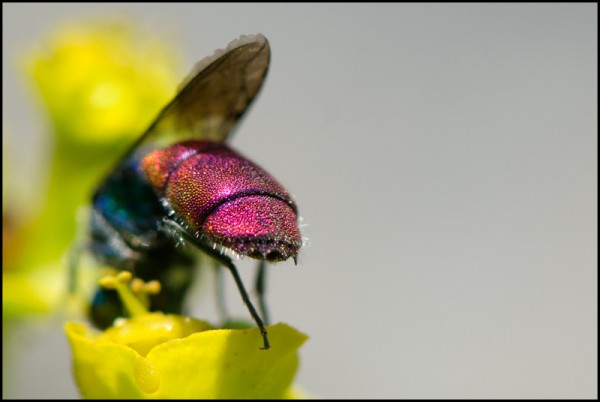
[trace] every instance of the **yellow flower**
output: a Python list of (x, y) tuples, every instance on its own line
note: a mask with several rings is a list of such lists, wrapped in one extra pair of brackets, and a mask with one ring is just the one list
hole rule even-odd
[(184, 317), (151, 313), (135, 317), (98, 335), (92, 334), (84, 325), (77, 323), (68, 323), (65, 328), (73, 351), (73, 367), (77, 383), (84, 398), (141, 398), (184, 399), (245, 398), (254, 399), (289, 398), (297, 394), (290, 386), (298, 366), (297, 350), (308, 337), (285, 324), (278, 324), (267, 328), (272, 346), (269, 350), (261, 350), (262, 338), (258, 329), (231, 330), (227, 329), (212, 329), (204, 322)]
[[(24, 213), (18, 208), (19, 202), (11, 191), (3, 192), (3, 216), (12, 221), (11, 225), (3, 225), (3, 231), (11, 240), (3, 243), (5, 253), (9, 258), (3, 259), (3, 314), (5, 318), (34, 313), (46, 313), (56, 308), (66, 289), (64, 271), (77, 230), (75, 212), (80, 206), (89, 203), (90, 195), (100, 179), (151, 122), (158, 112), (173, 96), (180, 79), (177, 46), (165, 42), (142, 27), (125, 20), (108, 22), (86, 21), (77, 25), (66, 24), (54, 33), (49, 35), (35, 51), (28, 52), (24, 66), (50, 115), (52, 124), (49, 134), (55, 136), (51, 154), (47, 155), (50, 165), (40, 173), (47, 174), (48, 183), (27, 194), (26, 199), (41, 200), (37, 209)], [(9, 177), (18, 177), (19, 167), (14, 163), (7, 167)]]
[(136, 398), (189, 399), (240, 398), (263, 399), (302, 397), (301, 392), (290, 386), (298, 365), (297, 351), (307, 337), (284, 323), (267, 327), (272, 346), (267, 350), (260, 349), (263, 339), (259, 329), (215, 329), (205, 322), (188, 317), (147, 312), (145, 305), (148, 301), (147, 295), (160, 292), (160, 284), (155, 281), (144, 283), (138, 279), (131, 280), (130, 272), (122, 272), (117, 275), (103, 278), (100, 282), (102, 286), (116, 290), (132, 318), (117, 320), (114, 326), (101, 333), (93, 333), (83, 324), (71, 322), (66, 324), (65, 328), (73, 354), (73, 367), (76, 381), (83, 398), (112, 399)]
[(88, 142), (100, 141), (104, 142), (132, 134), (140, 134), (149, 124), (151, 120), (173, 95), (177, 84), (175, 71), (175, 55), (171, 49), (149, 33), (129, 23), (110, 22), (106, 23), (89, 23), (79, 26), (65, 26), (54, 34), (43, 49), (38, 50), (30, 57), (29, 70), (39, 89), (59, 134), (68, 134), (74, 140)]

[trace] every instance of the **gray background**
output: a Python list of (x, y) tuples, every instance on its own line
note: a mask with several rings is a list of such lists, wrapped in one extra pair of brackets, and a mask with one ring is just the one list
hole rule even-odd
[[(176, 34), (188, 66), (244, 33), (263, 32), (271, 42), (273, 59), (266, 87), (231, 143), (275, 175), (297, 197), (310, 243), (302, 252), (299, 268), (288, 262), (271, 268), (269, 302), (273, 318), (293, 325), (311, 337), (302, 350), (298, 383), (315, 395), (334, 398), (597, 398), (597, 4), (503, 5), (390, 5), (92, 4), (3, 4), (3, 126), (18, 142), (39, 144), (42, 124), (31, 119), (40, 114), (27, 97), (15, 63), (15, 55), (35, 43), (60, 23), (123, 12), (163, 33)], [(10, 366), (12, 382), (5, 385), (5, 396), (57, 398), (77, 396), (70, 375), (69, 354), (60, 323), (49, 323), (27, 331), (11, 348), (20, 358)], [(18, 158), (20, 175), (34, 169), (40, 153), (28, 146)], [(242, 317), (247, 315), (231, 283), (228, 300), (229, 308)], [(215, 316), (208, 296), (194, 310), (203, 317)], [(241, 266), (248, 281), (252, 269)]]

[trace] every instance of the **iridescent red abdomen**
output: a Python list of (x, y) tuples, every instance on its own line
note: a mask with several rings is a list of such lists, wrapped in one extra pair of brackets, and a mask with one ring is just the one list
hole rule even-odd
[(297, 222), (297, 208), (290, 194), (269, 174), (257, 165), (225, 145), (207, 141), (187, 141), (153, 151), (142, 159), (141, 167), (163, 204), (186, 230), (199, 239), (215, 243), (231, 249), (239, 254), (270, 261), (282, 261), (291, 257), (295, 259), (302, 242)]

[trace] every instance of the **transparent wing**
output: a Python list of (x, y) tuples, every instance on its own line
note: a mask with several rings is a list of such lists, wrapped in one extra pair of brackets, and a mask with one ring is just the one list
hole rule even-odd
[(243, 36), (229, 44), (226, 49), (217, 51), (211, 56), (200, 61), (182, 84), (177, 95), (160, 113), (155, 121), (130, 150), (144, 152), (185, 140), (196, 139), (204, 139), (219, 142), (225, 141), (260, 90), (268, 69), (270, 60), (270, 48), (267, 39), (260, 34)]

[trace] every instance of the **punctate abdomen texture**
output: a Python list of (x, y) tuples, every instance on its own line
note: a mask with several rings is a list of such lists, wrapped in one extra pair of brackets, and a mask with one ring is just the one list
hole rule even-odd
[(158, 195), (163, 198), (180, 222), (198, 238), (207, 237), (212, 241), (232, 249), (241, 254), (273, 261), (283, 260), (296, 256), (301, 245), (301, 236), (298, 228), (296, 207), (290, 195), (274, 178), (261, 168), (225, 145), (204, 141), (189, 141), (151, 152), (142, 161), (141, 166)]

